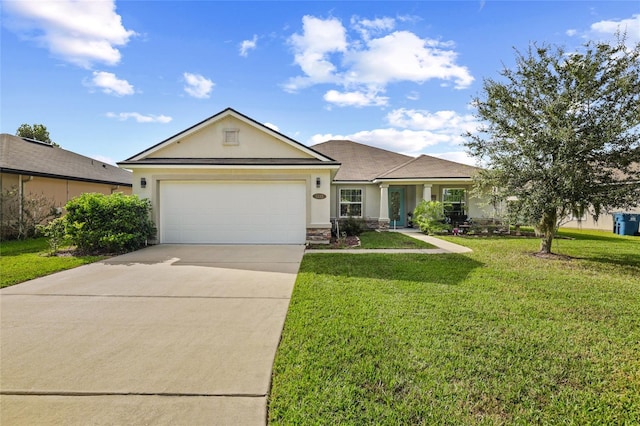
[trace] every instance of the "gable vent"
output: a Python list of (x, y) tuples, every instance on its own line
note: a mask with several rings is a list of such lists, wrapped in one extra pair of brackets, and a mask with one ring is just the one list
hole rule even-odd
[(226, 145), (232, 146), (237, 145), (239, 145), (239, 129), (233, 129), (227, 128), (223, 130), (223, 144)]

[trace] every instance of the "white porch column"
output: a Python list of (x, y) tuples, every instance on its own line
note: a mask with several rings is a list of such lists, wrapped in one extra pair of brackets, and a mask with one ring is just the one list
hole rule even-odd
[(389, 184), (380, 184), (380, 204), (379, 221), (390, 221), (388, 212), (389, 208), (389, 197), (388, 192)]
[(425, 200), (428, 202), (432, 201), (431, 200), (432, 192), (432, 184), (424, 184), (423, 187), (423, 200)]

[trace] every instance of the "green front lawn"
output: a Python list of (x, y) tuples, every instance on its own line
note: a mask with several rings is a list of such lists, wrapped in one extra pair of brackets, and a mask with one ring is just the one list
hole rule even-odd
[(435, 248), (435, 246), (425, 242), (397, 232), (382, 232), (368, 231), (363, 233), (359, 236), (361, 243), (360, 248), (367, 249), (428, 249)]
[(640, 237), (622, 237), (604, 232), (564, 231), (570, 238), (556, 241), (556, 252), (574, 257), (570, 260), (541, 259), (530, 254), (538, 250), (538, 239), (447, 237), (451, 241), (471, 247), (475, 252), (463, 255), (306, 254), (303, 259), (276, 359), (269, 403), (270, 424), (453, 424), (637, 424), (640, 416)]
[(50, 274), (63, 270), (70, 269), (81, 265), (91, 263), (103, 259), (103, 256), (83, 256), (79, 257), (71, 256), (48, 256), (49, 247), (46, 239), (42, 238), (19, 241), (1, 241), (0, 246), (0, 288), (5, 287)]

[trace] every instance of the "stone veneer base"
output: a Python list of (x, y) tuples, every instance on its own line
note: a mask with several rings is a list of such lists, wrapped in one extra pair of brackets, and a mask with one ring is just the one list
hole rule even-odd
[(306, 233), (306, 242), (309, 244), (329, 244), (331, 239), (331, 228), (307, 228)]

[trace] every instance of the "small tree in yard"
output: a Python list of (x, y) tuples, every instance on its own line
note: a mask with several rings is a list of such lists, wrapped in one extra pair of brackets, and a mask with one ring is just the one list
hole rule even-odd
[(526, 54), (516, 53), (516, 70), (504, 69), (501, 74), (505, 81), (484, 80), (482, 97), (474, 99), (478, 117), (483, 124), (477, 133), (468, 133), (466, 146), (472, 155), (484, 161), (486, 166), (478, 175), (475, 187), (500, 195), (503, 200), (510, 199), (509, 208), (532, 225), (541, 238), (540, 253), (551, 253), (553, 240), (559, 226), (571, 214), (581, 214), (589, 209), (594, 219), (608, 210), (637, 205), (640, 199), (640, 64), (640, 43), (631, 50), (624, 45), (624, 40), (618, 40), (617, 44), (588, 42), (580, 52), (568, 53), (563, 48), (531, 45)]
[(66, 222), (62, 216), (51, 221), (45, 225), (38, 225), (37, 228), (39, 233), (46, 237), (50, 248), (50, 254), (53, 255), (57, 254), (60, 248), (64, 243), (66, 239)]
[(67, 233), (78, 251), (85, 253), (119, 253), (136, 250), (144, 246), (149, 238), (155, 236), (155, 227), (149, 216), (151, 208), (150, 200), (140, 199), (136, 195), (129, 196), (118, 193), (107, 195), (96, 193), (86, 193), (69, 201), (66, 206), (67, 213), (65, 217)]

